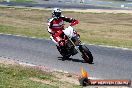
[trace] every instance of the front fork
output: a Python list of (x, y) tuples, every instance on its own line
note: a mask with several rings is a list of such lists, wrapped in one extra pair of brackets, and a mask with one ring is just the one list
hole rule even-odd
[(82, 53), (79, 48), (80, 48), (81, 45), (82, 47), (81, 41), (80, 41), (78, 46), (74, 45), (76, 44), (71, 40), (72, 39), (67, 36), (70, 41), (73, 45), (75, 49), (76, 49), (80, 56), (82, 56)]

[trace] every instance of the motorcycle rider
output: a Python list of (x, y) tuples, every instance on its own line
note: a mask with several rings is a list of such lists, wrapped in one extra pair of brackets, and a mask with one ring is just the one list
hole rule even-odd
[[(63, 38), (63, 34), (62, 30), (64, 30), (64, 21), (67, 22), (71, 23), (72, 24), (68, 27), (72, 27), (79, 23), (79, 21), (75, 19), (71, 18), (68, 18), (62, 15), (61, 13), (61, 9), (59, 8), (54, 8), (52, 11), (52, 16), (49, 20), (48, 18), (48, 32), (53, 36), (50, 36), (51, 40), (57, 44), (57, 45), (62, 46), (64, 45)], [(75, 33), (77, 33), (76, 30)]]

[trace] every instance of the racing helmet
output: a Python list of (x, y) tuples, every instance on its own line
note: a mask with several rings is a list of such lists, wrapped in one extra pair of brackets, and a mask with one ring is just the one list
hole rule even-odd
[(60, 19), (58, 18), (61, 17), (61, 12), (60, 8), (54, 8), (52, 11), (52, 17), (56, 19)]

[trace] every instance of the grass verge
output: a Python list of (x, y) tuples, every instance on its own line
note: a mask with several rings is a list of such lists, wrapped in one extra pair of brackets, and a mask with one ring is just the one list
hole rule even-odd
[[(79, 32), (79, 33), (81, 36), (81, 40), (86, 43), (104, 45), (108, 45), (121, 47), (132, 48), (132, 14), (118, 13), (100, 13), (82, 12), (64, 11), (63, 13), (65, 16), (72, 17), (79, 20), (80, 23), (74, 28)], [(36, 9), (24, 8), (4, 7), (0, 7), (0, 33), (11, 34), (18, 35), (22, 35), (31, 37), (44, 38), (49, 38), (49, 34), (47, 31), (47, 20), (51, 15), (51, 11), (49, 10), (40, 10)], [(66, 26), (68, 26), (67, 24), (66, 22)]]
[[(29, 67), (25, 67), (18, 65), (10, 65), (0, 64), (0, 88), (81, 88), (83, 87), (73, 84), (75, 83), (70, 83), (65, 81), (61, 81), (60, 78), (56, 77), (57, 76), (52, 73), (53, 72), (48, 72), (36, 69), (36, 68)], [(55, 73), (59, 75), (61, 73), (57, 72), (59, 73)], [(61, 75), (62, 77), (62, 74)]]

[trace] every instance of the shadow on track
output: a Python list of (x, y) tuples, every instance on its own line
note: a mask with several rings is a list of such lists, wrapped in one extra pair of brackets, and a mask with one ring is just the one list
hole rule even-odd
[[(67, 60), (68, 61), (76, 62), (87, 63), (83, 60), (78, 59), (70, 58), (58, 57), (59, 59), (57, 60), (62, 60), (63, 61)], [(95, 63), (90, 63), (93, 64)]]
[(83, 60), (81, 60), (72, 58), (68, 58), (58, 57), (59, 59), (58, 60), (66, 61), (64, 60), (76, 62), (87, 63)]

